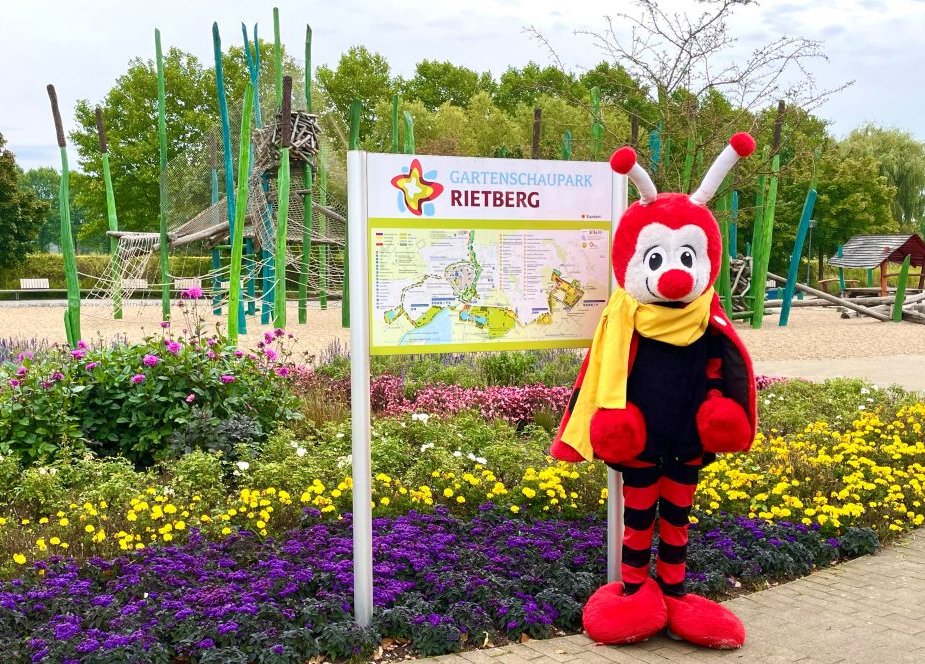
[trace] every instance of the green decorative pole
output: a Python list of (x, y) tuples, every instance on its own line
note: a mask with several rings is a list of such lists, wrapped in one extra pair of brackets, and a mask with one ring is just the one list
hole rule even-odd
[[(327, 243), (319, 245), (319, 303), (321, 309), (326, 310), (328, 306), (329, 263), (332, 253)], [(319, 205), (327, 206), (327, 188), (328, 180), (327, 157), (328, 153), (326, 144), (322, 144), (318, 171), (319, 179)], [(328, 228), (328, 221), (324, 215), (319, 215), (319, 233), (323, 238), (327, 238)]]
[(791, 307), (797, 281), (799, 267), (802, 255), (803, 247), (809, 228), (813, 210), (817, 195), (814, 181), (807, 193), (798, 227), (796, 239), (791, 257), (779, 320), (779, 326), (784, 327), (788, 324)]
[(903, 305), (905, 301), (907, 284), (911, 261), (911, 256), (907, 255), (904, 260), (900, 272), (895, 295), (895, 299), (892, 311), (892, 318), (894, 322), (901, 322), (903, 318)]
[(723, 250), (721, 256), (721, 266), (717, 283), (717, 289), (727, 315), (732, 316), (731, 279), (729, 261), (729, 244), (730, 240), (729, 229), (729, 197), (728, 192), (717, 200), (717, 210), (723, 245)]
[[(349, 253), (347, 244), (345, 242), (344, 249), (343, 275), (342, 316), (342, 326), (346, 328), (350, 327), (349, 272)], [(359, 150), (361, 112), (362, 109), (360, 101), (356, 99), (352, 102), (350, 114), (349, 150)]]
[[(104, 184), (106, 195), (108, 227), (111, 232), (118, 232), (118, 221), (111, 176), (107, 140), (102, 109), (98, 107), (95, 110), (97, 127), (102, 161)], [(122, 269), (118, 248), (118, 241), (116, 237), (110, 236), (110, 251), (116, 272), (115, 284), (113, 296), (114, 319), (122, 319), (123, 313), (122, 291), (121, 287)]]
[(393, 94), (391, 114), (391, 153), (396, 154), (400, 152), (399, 131), (398, 114), (399, 116), (399, 103), (400, 99), (398, 94)]
[[(229, 115), (224, 81), (221, 42), (219, 30), (217, 23), (213, 23), (212, 29), (216, 79), (217, 96), (221, 125), (226, 202), (229, 224), (229, 234), (232, 238), (236, 232), (235, 223), (237, 216), (235, 197), (235, 191)], [(236, 307), (237, 315), (237, 333), (246, 334), (246, 322), (243, 307)], [(232, 328), (229, 327), (229, 336)], [(231, 291), (229, 286), (229, 296)], [(240, 298), (240, 288), (238, 292)]]
[(229, 342), (234, 346), (237, 342), (239, 328), (234, 324), (242, 318), (241, 303), (242, 305), (241, 281), (244, 229), (248, 195), (248, 189), (251, 154), (250, 138), (252, 131), (252, 109), (253, 105), (252, 86), (249, 80), (245, 87), (242, 114), (239, 149), (237, 196), (238, 205), (235, 212), (235, 222), (232, 233), (228, 316), (228, 330)]
[[(303, 186), (305, 193), (303, 199), (304, 216), (303, 221), (301, 256), (299, 278), (298, 307), (298, 320), (300, 324), (307, 324), (308, 279), (310, 270), (312, 246), (313, 218), (313, 176), (311, 163), (305, 162), (303, 173)], [(311, 51), (312, 31), (310, 25), (306, 25), (305, 48), (305, 77), (304, 81), (306, 108), (307, 113), (312, 113), (311, 84), (312, 80)]]
[[(844, 275), (844, 271), (842, 267), (838, 267), (837, 272), (839, 283), (840, 293), (845, 293), (846, 287)], [(837, 250), (837, 254), (839, 258), (843, 258), (843, 246), (838, 244)]]
[(729, 256), (733, 259), (737, 257), (737, 229), (738, 211), (739, 207), (738, 202), (738, 191), (733, 190), (731, 193), (731, 217), (729, 227)]
[[(414, 121), (413, 117), (409, 111), (404, 111), (403, 115), (404, 133), (404, 154), (415, 154)], [(351, 125), (351, 134), (354, 128)]]
[(652, 174), (657, 173), (660, 165), (661, 157), (661, 129), (662, 125), (660, 122), (658, 126), (650, 132), (649, 139), (650, 165), (650, 170)]
[(763, 320), (766, 284), (772, 237), (777, 194), (778, 190), (778, 175), (780, 167), (780, 154), (775, 154), (772, 160), (770, 182), (762, 220), (760, 226), (756, 227), (756, 236), (753, 248), (753, 265), (751, 291), (753, 302), (753, 310), (751, 320), (751, 326), (757, 330), (761, 327)]
[(694, 153), (695, 149), (693, 136), (689, 136), (687, 140), (687, 145), (684, 164), (682, 186), (682, 191), (689, 194), (692, 171), (694, 162)]
[(592, 123), (591, 126), (591, 146), (592, 160), (597, 161), (601, 159), (603, 154), (603, 125), (601, 111), (600, 90), (596, 86), (591, 88), (590, 93)]
[(276, 273), (274, 312), (274, 327), (279, 328), (286, 328), (286, 285), (288, 217), (290, 192), (290, 164), (289, 159), (291, 139), (291, 109), (292, 77), (286, 76), (283, 81), (283, 95), (281, 113), (281, 138), (280, 161), (277, 186), (278, 199), (275, 255)]
[(65, 276), (67, 291), (67, 307), (64, 317), (66, 336), (70, 346), (74, 348), (81, 337), (80, 318), (80, 294), (75, 251), (72, 233), (69, 208), (69, 173), (65, 137), (55, 87), (49, 83), (47, 90), (51, 105), (61, 159), (62, 167), (59, 196), (61, 246), (64, 260)]
[(162, 317), (164, 321), (169, 321), (171, 312), (170, 308), (169, 251), (167, 229), (167, 198), (166, 183), (167, 149), (165, 102), (165, 83), (163, 61), (160, 36), (160, 31), (155, 28), (156, 68), (157, 66), (158, 118), (160, 205), (160, 237), (159, 241)]
[(570, 130), (566, 130), (565, 134), (563, 135), (562, 148), (562, 160), (570, 161), (572, 157), (573, 147), (572, 135)]
[(282, 107), (283, 89), (282, 47), (281, 45), (279, 12), (278, 8), (274, 6), (273, 11), (274, 37), (274, 46), (273, 50), (274, 62), (275, 104), (275, 108), (278, 109)]
[[(221, 315), (222, 311), (220, 291), (221, 287), (221, 281), (219, 276), (219, 272), (221, 268), (221, 250), (216, 246), (211, 249), (211, 267), (214, 275), (212, 283), (213, 293), (212, 301), (213, 307), (213, 314), (217, 316)], [(214, 207), (219, 201), (219, 192), (217, 154), (218, 149), (214, 138), (211, 142), (211, 153), (210, 157), (211, 165), (210, 181), (211, 187), (211, 203)]]

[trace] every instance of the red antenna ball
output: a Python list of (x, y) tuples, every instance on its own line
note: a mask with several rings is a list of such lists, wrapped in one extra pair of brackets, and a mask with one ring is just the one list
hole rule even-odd
[(753, 153), (756, 147), (756, 143), (753, 137), (746, 132), (740, 132), (733, 135), (730, 139), (730, 144), (741, 159), (747, 157)]
[(615, 151), (610, 158), (610, 165), (614, 171), (622, 175), (627, 175), (636, 163), (637, 157), (633, 148), (626, 146)]

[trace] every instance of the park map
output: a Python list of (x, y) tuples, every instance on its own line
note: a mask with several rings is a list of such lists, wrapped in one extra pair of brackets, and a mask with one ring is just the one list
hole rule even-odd
[(371, 227), (372, 346), (374, 352), (412, 352), (444, 346), (446, 351), (532, 347), (574, 347), (588, 344), (608, 296), (609, 266), (609, 234), (605, 227), (528, 229), (522, 228), (379, 228)]

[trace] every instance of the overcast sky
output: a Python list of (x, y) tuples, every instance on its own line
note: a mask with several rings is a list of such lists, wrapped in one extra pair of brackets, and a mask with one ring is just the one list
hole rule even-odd
[[(133, 56), (154, 57), (153, 29), (160, 27), (165, 49), (175, 45), (211, 63), (211, 23), (218, 20), (225, 45), (241, 43), (240, 23), (259, 23), (263, 39), (272, 38), (272, 6), (280, 7), (283, 42), (295, 56), (302, 52), (305, 22), (312, 24), (315, 64), (336, 64), (341, 52), (359, 43), (386, 56), (396, 74), (411, 75), (415, 63), (423, 59), (447, 60), (480, 71), (489, 70), (497, 77), (510, 65), (521, 66), (533, 59), (544, 65), (550, 62), (549, 52), (524, 33), (524, 26), (534, 25), (548, 37), (566, 65), (577, 72), (603, 59), (587, 38), (574, 35), (575, 30), (604, 28), (604, 15), (632, 6), (625, 0), (456, 0), (392, 2), (381, 1), (244, 0), (161, 0), (153, 2), (106, 0), (0, 0), (0, 42), (7, 57), (0, 71), (0, 130), (23, 168), (59, 164), (45, 84), (56, 84), (67, 132), (73, 128), (73, 105), (78, 98), (100, 101)], [(823, 40), (830, 62), (817, 62), (812, 70), (823, 88), (854, 80), (854, 86), (829, 101), (816, 112), (832, 121), (835, 134), (841, 136), (865, 120), (903, 128), (925, 141), (925, 0), (767, 0), (759, 6), (740, 9), (729, 25), (739, 41), (737, 53), (746, 54), (761, 44), (783, 34)], [(683, 0), (663, 0), (665, 8), (697, 7)]]

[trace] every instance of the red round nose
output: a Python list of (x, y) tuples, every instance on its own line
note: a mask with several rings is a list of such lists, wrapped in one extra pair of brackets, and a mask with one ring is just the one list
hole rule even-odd
[(690, 294), (694, 286), (694, 281), (692, 276), (688, 272), (678, 269), (671, 269), (662, 274), (658, 281), (658, 291), (666, 298), (672, 300), (678, 300), (683, 298)]

